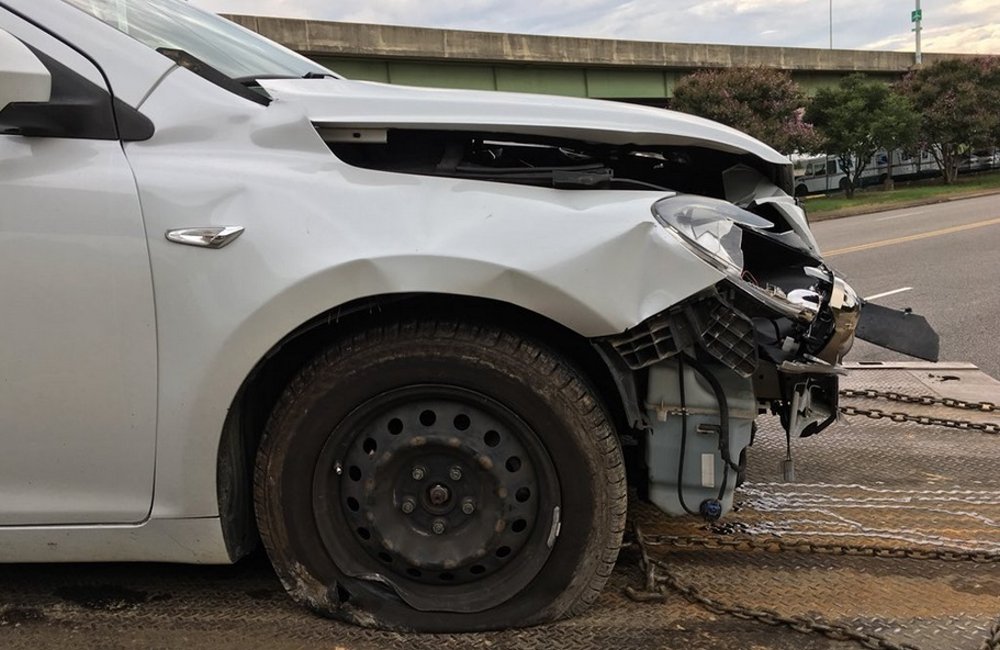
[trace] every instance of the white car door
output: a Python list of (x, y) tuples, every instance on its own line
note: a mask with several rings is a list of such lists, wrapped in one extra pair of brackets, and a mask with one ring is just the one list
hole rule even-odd
[(148, 252), (136, 186), (119, 139), (123, 126), (134, 122), (137, 115), (112, 117), (112, 99), (100, 70), (79, 53), (0, 6), (0, 27), (31, 47), (52, 74), (52, 99), (47, 105), (12, 105), (0, 111), (0, 526), (139, 522), (146, 518), (151, 508), (155, 446), (157, 357), (153, 293)]

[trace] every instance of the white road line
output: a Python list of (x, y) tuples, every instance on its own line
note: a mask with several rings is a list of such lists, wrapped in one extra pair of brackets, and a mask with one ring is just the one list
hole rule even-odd
[(928, 212), (930, 208), (913, 211), (908, 211), (898, 214), (877, 218), (874, 220), (877, 222), (892, 220), (907, 217), (914, 216)]
[(911, 287), (904, 287), (902, 288), (866, 297), (865, 300), (868, 301), (874, 300), (910, 291), (914, 288)]
[(1000, 216), (992, 219), (940, 229), (928, 232), (924, 232), (911, 235), (861, 244), (832, 250), (825, 250), (824, 259), (845, 254), (859, 252), (889, 246), (952, 234), (995, 225), (1000, 225)]

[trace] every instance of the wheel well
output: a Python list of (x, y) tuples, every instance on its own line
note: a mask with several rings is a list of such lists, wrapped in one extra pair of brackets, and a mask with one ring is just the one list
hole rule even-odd
[(544, 343), (577, 365), (605, 404), (620, 435), (631, 430), (617, 386), (610, 370), (589, 340), (556, 322), (529, 310), (504, 302), (462, 296), (420, 293), (416, 294), (395, 294), (361, 299), (333, 309), (303, 324), (280, 341), (261, 359), (241, 386), (229, 411), (219, 446), (217, 480), (220, 516), (229, 555), (234, 561), (252, 551), (258, 542), (252, 499), (254, 458), (267, 420), (286, 385), (304, 365), (337, 338), (349, 332), (380, 321), (432, 316), (441, 318), (483, 322), (506, 328)]

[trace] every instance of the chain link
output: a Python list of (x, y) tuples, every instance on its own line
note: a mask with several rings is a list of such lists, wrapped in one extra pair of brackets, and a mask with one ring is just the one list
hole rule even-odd
[[(912, 423), (927, 426), (935, 426), (1000, 435), (1000, 423), (980, 422), (922, 415), (913, 415), (901, 412), (889, 412), (878, 409), (868, 409), (844, 405), (840, 407), (840, 412), (849, 416), (862, 416), (876, 420), (886, 419), (898, 423)], [(840, 391), (841, 397), (856, 398), (883, 399), (910, 404), (929, 406), (939, 405), (951, 408), (984, 412), (997, 412), (1000, 408), (991, 402), (970, 402), (949, 398), (939, 398), (927, 395), (914, 396), (892, 391), (882, 391), (870, 389), (845, 389)]]
[[(645, 537), (636, 524), (634, 534), (641, 556), (641, 565), (645, 573), (645, 587), (641, 590), (626, 586), (626, 595), (636, 602), (660, 602), (666, 598), (668, 589), (679, 594), (690, 602), (717, 614), (757, 621), (772, 626), (783, 626), (800, 633), (818, 634), (835, 641), (848, 641), (870, 650), (918, 650), (915, 645), (895, 643), (880, 635), (858, 631), (851, 627), (808, 616), (784, 616), (771, 610), (726, 603), (707, 596), (695, 586), (681, 581), (665, 561), (650, 557), (649, 546), (669, 546), (679, 549), (729, 549), (741, 551), (788, 552), (856, 557), (932, 560), (986, 564), (1000, 562), (1000, 553), (943, 548), (924, 548), (789, 541), (778, 539), (729, 539), (717, 537), (653, 535)], [(876, 420), (886, 419), (897, 422), (975, 431), (996, 435), (1000, 434), (1000, 424), (978, 422), (846, 406), (841, 406), (840, 411), (845, 415), (866, 417)], [(892, 391), (868, 389), (845, 389), (840, 391), (841, 397), (876, 399), (926, 406), (936, 406), (990, 413), (1000, 411), (1000, 407), (990, 402), (974, 402), (924, 395), (915, 396)], [(1000, 650), (1000, 619), (991, 628), (980, 650)]]
[[(871, 650), (919, 650), (915, 646), (908, 644), (897, 644), (880, 635), (859, 631), (847, 625), (832, 623), (816, 617), (800, 616), (785, 616), (772, 610), (754, 608), (737, 604), (728, 604), (708, 596), (695, 586), (681, 581), (671, 570), (666, 562), (652, 557), (647, 549), (650, 543), (643, 535), (639, 527), (635, 525), (634, 533), (641, 557), (641, 566), (645, 573), (645, 587), (641, 590), (626, 586), (626, 595), (636, 602), (659, 602), (666, 599), (668, 589), (679, 594), (689, 601), (719, 615), (728, 615), (745, 620), (752, 620), (772, 626), (783, 626), (802, 634), (818, 634), (832, 640), (852, 642)], [(986, 650), (997, 650), (988, 645)]]
[(977, 431), (994, 435), (1000, 434), (1000, 424), (986, 422), (986, 423), (935, 417), (931, 416), (915, 415), (899, 412), (888, 412), (877, 409), (867, 409), (850, 406), (841, 406), (840, 410), (844, 415), (853, 416), (857, 415), (876, 420), (887, 419), (897, 423), (904, 423), (908, 422), (928, 426), (937, 426), (969, 431)]
[(761, 551), (774, 553), (787, 552), (855, 557), (871, 557), (893, 559), (937, 560), (949, 562), (969, 562), (979, 564), (1000, 563), (1000, 552), (974, 551), (946, 548), (921, 548), (871, 545), (833, 544), (775, 539), (745, 538), (740, 539), (724, 538), (717, 536), (686, 536), (648, 535), (643, 538), (648, 546), (669, 546), (679, 549), (705, 549), (714, 550), (727, 549), (746, 552)]
[[(791, 552), (890, 558), (929, 559), (949, 561), (967, 561), (979, 563), (1000, 561), (1000, 553), (974, 552), (939, 549), (931, 550), (874, 546), (819, 544), (807, 542), (787, 542), (780, 540), (736, 540), (690, 536), (643, 535), (639, 526), (633, 526), (636, 543), (641, 555), (640, 563), (645, 575), (645, 584), (642, 590), (626, 587), (626, 595), (635, 602), (661, 602), (666, 599), (668, 589), (679, 594), (692, 603), (719, 615), (729, 615), (746, 620), (754, 620), (771, 626), (783, 626), (803, 634), (818, 634), (835, 641), (849, 641), (871, 650), (920, 650), (911, 644), (898, 644), (880, 635), (858, 631), (851, 627), (826, 621), (818, 617), (796, 616), (784, 616), (771, 610), (754, 608), (737, 604), (727, 604), (707, 596), (696, 587), (680, 580), (665, 561), (652, 557), (648, 551), (651, 546), (668, 545), (681, 549), (712, 549), (729, 548), (741, 550), (761, 550), (769, 552)], [(992, 627), (979, 650), (1000, 650), (1000, 619)]]
[(994, 624), (990, 631), (990, 636), (984, 642), (980, 649), (981, 650), (996, 650), (1000, 649), (1000, 618)]
[(882, 399), (904, 403), (932, 406), (938, 405), (958, 409), (986, 412), (995, 412), (1000, 411), (1000, 406), (990, 402), (971, 402), (950, 398), (944, 398), (928, 395), (913, 396), (893, 391), (883, 391), (872, 389), (844, 389), (839, 392), (842, 397), (848, 397), (876, 399)]

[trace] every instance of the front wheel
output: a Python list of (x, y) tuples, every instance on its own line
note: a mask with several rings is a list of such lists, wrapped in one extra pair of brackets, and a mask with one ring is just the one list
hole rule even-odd
[(258, 455), (254, 489), (258, 523), (272, 563), (290, 595), (316, 611), (367, 626), (420, 631), (469, 631), (539, 624), (576, 613), (596, 599), (611, 572), (621, 540), (626, 508), (625, 477), (620, 449), (604, 408), (582, 375), (556, 353), (511, 333), (465, 323), (414, 322), (377, 327), (343, 340), (311, 363), (289, 386), (270, 419)]

